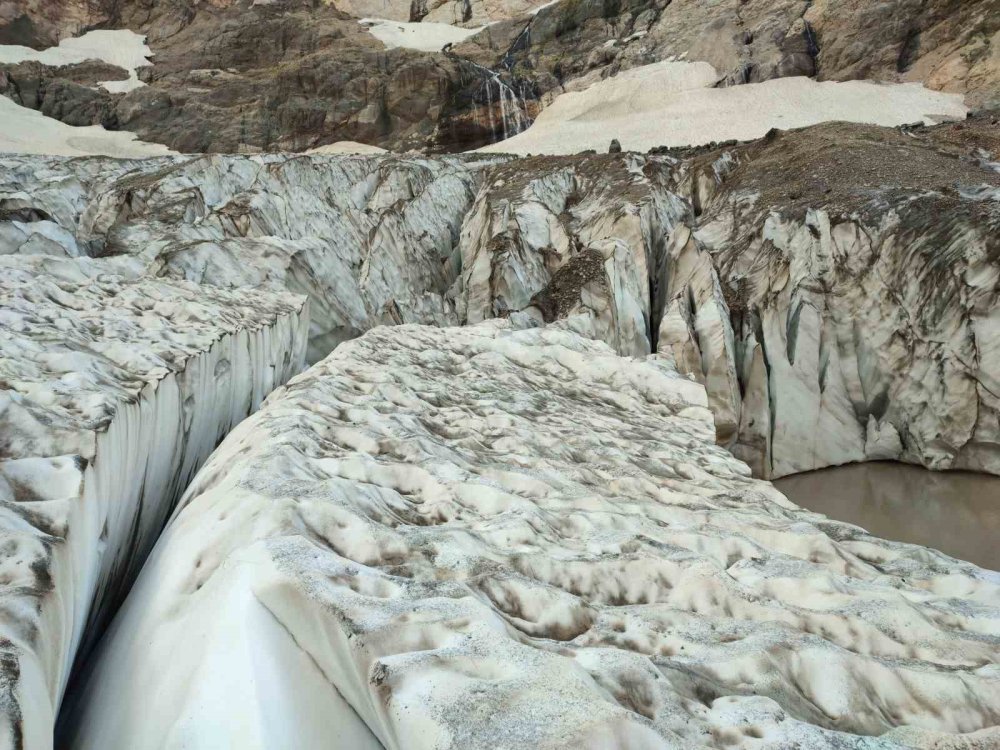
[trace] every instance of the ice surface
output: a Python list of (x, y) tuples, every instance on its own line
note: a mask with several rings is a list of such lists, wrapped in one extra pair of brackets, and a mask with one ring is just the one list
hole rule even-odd
[(871, 537), (860, 529), (799, 509), (714, 443), (714, 430), (703, 387), (679, 376), (661, 360), (622, 358), (605, 345), (553, 328), (514, 331), (507, 321), (464, 328), (381, 327), (355, 339), (269, 397), (263, 409), (231, 432), (191, 485), (112, 628), (72, 717), (71, 747), (80, 749), (385, 747), (390, 748), (838, 748), (989, 747), (1000, 741), (1000, 670), (997, 666), (1000, 582), (995, 575), (927, 549)]
[(483, 171), (498, 158), (380, 156), (376, 157), (275, 155), (207, 156), (124, 162), (10, 157), (0, 162), (0, 197), (6, 208), (45, 213), (48, 220), (0, 224), (0, 252), (32, 252), (43, 245), (51, 253), (112, 256), (135, 273), (146, 273), (225, 287), (260, 286), (306, 294), (310, 297), (310, 361), (321, 359), (339, 343), (383, 322), (457, 323), (453, 301), (445, 297), (458, 272), (455, 255), (463, 219), (474, 198)]

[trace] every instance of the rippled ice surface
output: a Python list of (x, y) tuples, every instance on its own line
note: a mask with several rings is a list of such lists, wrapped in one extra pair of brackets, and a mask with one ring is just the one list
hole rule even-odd
[(1000, 477), (964, 472), (934, 472), (918, 467), (886, 462), (850, 465), (795, 475), (776, 480), (774, 484), (794, 502), (808, 509), (861, 526), (877, 536), (925, 545), (994, 570), (1000, 570)]

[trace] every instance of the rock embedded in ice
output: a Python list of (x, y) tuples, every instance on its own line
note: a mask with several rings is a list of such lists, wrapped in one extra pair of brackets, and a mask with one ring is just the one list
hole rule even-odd
[(260, 404), (265, 395), (301, 369), (305, 350), (308, 309), (303, 297), (251, 290), (232, 291), (169, 280), (129, 280), (113, 274), (114, 265), (41, 256), (0, 256), (0, 540), (3, 546), (0, 633), (0, 747), (52, 748), (54, 722), (76, 654), (88, 648), (123, 598), (182, 490), (221, 438)]
[(394, 327), (371, 330), (271, 395), (262, 409), (230, 434), (194, 480), (118, 616), (67, 720), (69, 748), (255, 748), (692, 747), (914, 748), (1000, 742), (1000, 673), (997, 669), (1000, 582), (996, 575), (925, 548), (873, 538), (860, 529), (799, 509), (717, 445), (703, 387), (677, 375), (663, 360), (621, 358), (605, 345), (553, 327), (514, 331), (504, 321), (463, 328)]

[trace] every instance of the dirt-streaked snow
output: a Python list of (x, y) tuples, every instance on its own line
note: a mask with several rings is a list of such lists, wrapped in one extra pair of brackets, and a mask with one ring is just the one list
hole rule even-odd
[(482, 27), (472, 28), (462, 28), (448, 24), (427, 22), (414, 23), (372, 18), (366, 18), (359, 21), (369, 32), (383, 43), (387, 49), (401, 47), (430, 52), (440, 51), (445, 45), (458, 43), (479, 32)]
[(88, 60), (99, 60), (127, 70), (131, 76), (128, 80), (102, 82), (101, 86), (113, 93), (123, 93), (145, 85), (137, 77), (137, 68), (149, 65), (152, 52), (145, 42), (145, 36), (128, 30), (95, 30), (74, 38), (63, 39), (57, 47), (51, 47), (41, 51), (18, 45), (0, 45), (0, 63), (14, 63), (34, 61), (51, 66), (73, 65)]
[(386, 149), (374, 145), (362, 143), (354, 141), (339, 141), (334, 143), (326, 144), (309, 150), (305, 153), (313, 155), (357, 155), (380, 154), (387, 153)]
[(78, 156), (101, 155), (123, 158), (137, 158), (166, 155), (174, 153), (164, 145), (149, 143), (138, 140), (135, 134), (127, 131), (109, 131), (98, 125), (83, 127), (70, 126), (36, 111), (19, 105), (6, 97), (0, 96), (0, 153), (29, 154), (42, 154), (64, 156)]
[(558, 95), (526, 131), (506, 140), (484, 147), (480, 151), (519, 154), (569, 154), (589, 149), (606, 150), (612, 138), (618, 140), (624, 149), (642, 151), (658, 146), (680, 147), (734, 139), (747, 140), (763, 136), (770, 128), (791, 129), (836, 120), (891, 126), (918, 122), (929, 123), (946, 119), (962, 119), (968, 114), (961, 95), (931, 91), (918, 84), (892, 85), (858, 81), (820, 82), (804, 77), (783, 78), (751, 84), (714, 89), (717, 75), (709, 64), (668, 61), (634, 68), (580, 90)]

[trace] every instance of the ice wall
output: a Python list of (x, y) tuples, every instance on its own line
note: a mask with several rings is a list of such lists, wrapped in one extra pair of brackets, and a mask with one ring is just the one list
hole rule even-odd
[(69, 260), (7, 257), (0, 268), (0, 542), (3, 546), (0, 631), (0, 747), (52, 748), (55, 717), (76, 655), (87, 650), (124, 597), (178, 497), (208, 455), (230, 428), (256, 409), (268, 392), (302, 369), (309, 309), (301, 296), (243, 290), (232, 292), (179, 282), (149, 279), (130, 281)]

